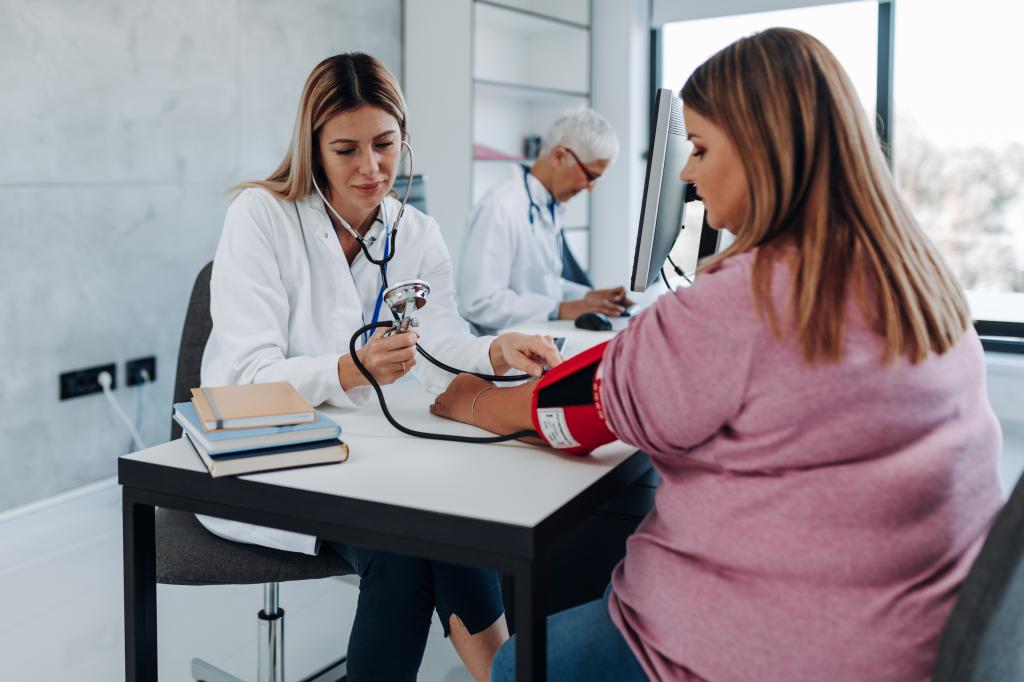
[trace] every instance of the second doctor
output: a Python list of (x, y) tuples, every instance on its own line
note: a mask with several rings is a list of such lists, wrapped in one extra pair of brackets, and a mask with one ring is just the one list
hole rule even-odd
[(565, 203), (584, 190), (590, 191), (618, 154), (619, 140), (611, 126), (598, 112), (584, 107), (567, 110), (549, 127), (540, 154), (531, 166), (521, 166), (512, 177), (488, 190), (472, 210), (457, 279), (460, 312), (482, 332), (491, 332), (527, 322), (576, 318), (585, 313), (598, 313), (619, 317), (631, 304), (623, 287), (594, 290), (587, 284), (565, 278), (564, 233), (560, 218)]

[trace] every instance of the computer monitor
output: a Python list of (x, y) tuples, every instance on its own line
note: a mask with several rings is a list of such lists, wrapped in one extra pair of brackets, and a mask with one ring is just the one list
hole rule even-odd
[[(680, 181), (679, 174), (686, 162), (689, 149), (683, 119), (681, 101), (668, 89), (659, 89), (656, 93), (642, 204), (631, 277), (631, 290), (642, 293), (657, 280), (669, 254), (684, 228), (686, 203), (697, 200), (694, 186)], [(679, 264), (684, 271), (695, 267), (698, 260), (715, 252), (718, 247), (718, 231), (711, 229), (704, 219), (699, 233), (686, 241), (686, 253)]]

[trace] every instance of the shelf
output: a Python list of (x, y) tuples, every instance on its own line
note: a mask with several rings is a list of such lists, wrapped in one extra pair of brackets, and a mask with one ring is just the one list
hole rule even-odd
[(480, 144), (514, 155), (523, 154), (525, 138), (529, 136), (543, 137), (553, 121), (568, 108), (588, 105), (589, 101), (585, 96), (531, 88), (511, 88), (501, 84), (477, 81), (474, 85), (474, 144)]
[(583, 91), (568, 90), (559, 88), (511, 82), (506, 82), (475, 78), (474, 82), (478, 90), (484, 87), (529, 94), (537, 98), (559, 97), (564, 98), (575, 98), (589, 100), (589, 92)]
[(473, 39), (473, 76), (475, 80), (514, 86), (520, 86), (551, 90), (563, 94), (586, 95), (590, 88), (590, 35), (588, 27), (572, 25), (491, 3), (477, 2), (474, 7), (475, 20)]
[(473, 159), (474, 163), (492, 163), (523, 164), (531, 164), (537, 159), (526, 159), (525, 157), (520, 159), (506, 159), (480, 158), (474, 157)]
[[(473, 5), (472, 67), (473, 143), (516, 156), (524, 153), (527, 138), (544, 136), (551, 125), (566, 109), (590, 105), (591, 0), (476, 0)], [(475, 158), (471, 161), (472, 201), (477, 202), (492, 186), (518, 178), (522, 182), (521, 166), (532, 164), (535, 159), (505, 159)], [(583, 192), (566, 204), (562, 219), (567, 226), (567, 238), (585, 267), (589, 259), (589, 193)]]
[(553, 21), (577, 28), (590, 29), (590, 13), (589, 0), (477, 0), (478, 4), (501, 8), (521, 13), (525, 15), (549, 21)]
[[(478, 28), (482, 27), (516, 34), (522, 37), (528, 37), (573, 32), (586, 35), (590, 29), (589, 25), (563, 19), (534, 11), (511, 6), (511, 3), (479, 0), (475, 3), (476, 23)], [(527, 4), (520, 1), (516, 4)]]

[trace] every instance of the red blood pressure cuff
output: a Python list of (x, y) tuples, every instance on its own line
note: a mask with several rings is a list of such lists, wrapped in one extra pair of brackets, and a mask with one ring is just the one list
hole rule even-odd
[(617, 439), (607, 427), (601, 408), (600, 397), (600, 379), (596, 376), (598, 367), (607, 346), (607, 341), (574, 356), (546, 373), (534, 389), (531, 413), (534, 427), (539, 435), (551, 447), (573, 454), (585, 455), (600, 446)]

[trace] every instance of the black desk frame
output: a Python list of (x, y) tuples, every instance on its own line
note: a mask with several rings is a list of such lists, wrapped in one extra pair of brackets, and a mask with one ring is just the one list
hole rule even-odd
[(119, 482), (123, 487), (123, 537), (126, 681), (133, 682), (157, 681), (157, 632), (155, 544), (155, 506), (185, 511), (316, 535), (325, 539), (430, 559), (499, 570), (513, 581), (517, 636), (516, 649), (517, 679), (544, 682), (546, 678), (546, 557), (557, 541), (605, 501), (629, 486), (649, 469), (647, 456), (636, 452), (533, 528), (401, 507), (231, 478), (212, 479), (205, 473), (121, 458), (118, 467)]

